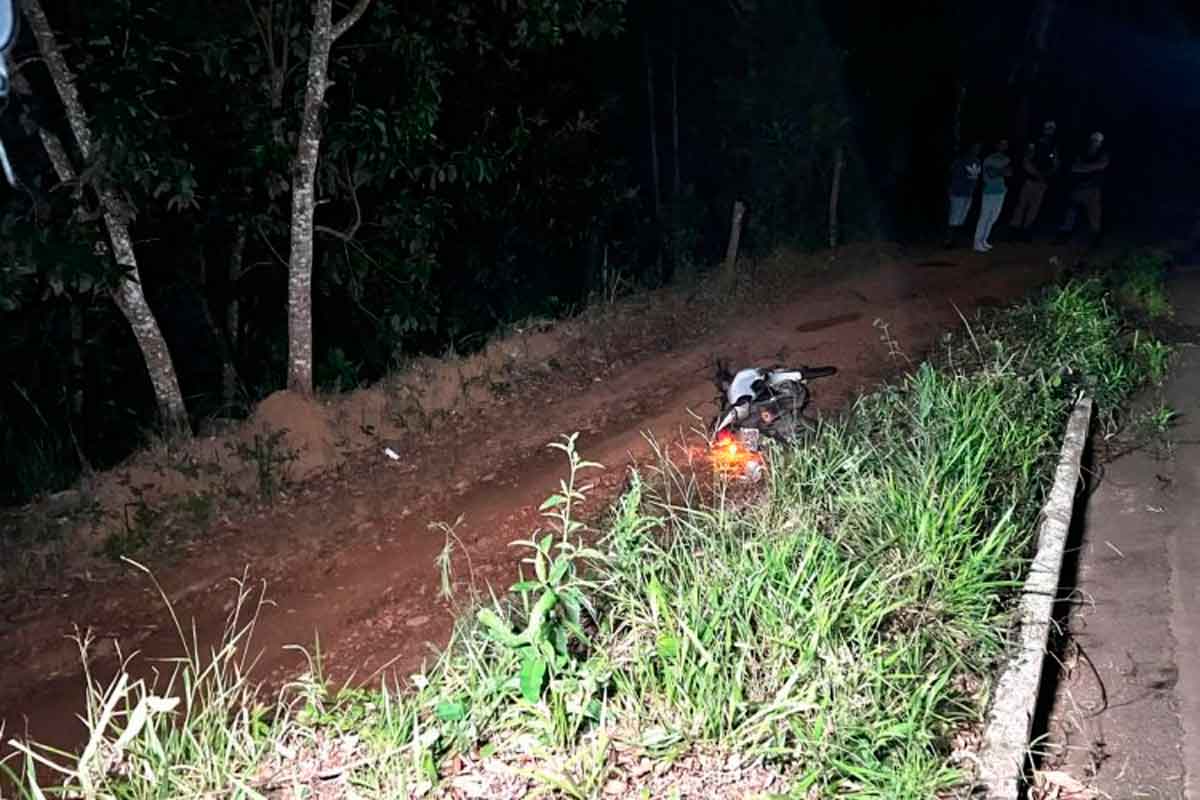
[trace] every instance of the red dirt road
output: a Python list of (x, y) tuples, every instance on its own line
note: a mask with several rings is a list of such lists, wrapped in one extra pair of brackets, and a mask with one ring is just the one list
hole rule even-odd
[[(374, 450), (362, 454), (350, 468), (310, 485), (283, 505), (252, 518), (232, 520), (172, 563), (153, 566), (184, 624), (194, 618), (203, 649), (219, 636), (236, 591), (229, 581), (247, 569), (252, 580), (266, 580), (272, 605), (263, 610), (252, 645), (262, 653), (256, 677), (274, 682), (303, 668), (303, 657), (283, 646), (319, 641), (326, 672), (333, 680), (364, 679), (386, 667), (406, 676), (448, 638), (452, 612), (437, 596), (439, 574), (434, 561), (444, 542), (441, 534), (427, 529), (430, 522), (464, 520), (458, 532), (469, 553), (475, 578), (506, 589), (518, 555), (507, 543), (525, 536), (537, 522), (536, 507), (562, 476), (565, 459), (544, 446), (564, 432), (579, 431), (582, 455), (608, 465), (591, 500), (593, 508), (612, 499), (624, 478), (624, 464), (648, 452), (643, 431), (665, 440), (694, 425), (688, 408), (707, 419), (712, 413), (711, 359), (716, 355), (738, 363), (835, 364), (840, 374), (813, 383), (815, 408), (829, 411), (898, 370), (873, 322), (881, 320), (900, 347), (914, 360), (977, 306), (1013, 300), (1052, 277), (1051, 249), (1009, 246), (985, 257), (953, 251), (875, 268), (796, 278), (790, 291), (760, 312), (698, 338), (622, 353), (621, 364), (598, 381), (578, 371), (540, 395), (480, 412), (478, 417), (414, 443), (398, 462)], [(73, 716), (81, 711), (83, 681), (70, 627), (91, 628), (99, 638), (91, 664), (95, 678), (105, 681), (116, 669), (112, 639), (150, 659), (178, 655), (179, 643), (169, 617), (147, 577), (131, 569), (126, 577), (100, 584), (80, 581), (0, 625), (0, 717), (7, 725), (6, 736), (21, 735), (62, 746), (77, 746), (84, 730)], [(455, 558), (456, 577), (467, 577), (466, 560)], [(135, 662), (135, 674), (145, 674), (145, 660)]]

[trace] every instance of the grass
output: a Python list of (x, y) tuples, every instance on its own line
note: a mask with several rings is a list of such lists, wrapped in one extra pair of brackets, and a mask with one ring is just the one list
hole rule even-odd
[[(863, 397), (839, 421), (821, 424), (796, 449), (772, 453), (763, 495), (750, 501), (663, 456), (654, 469), (630, 474), (628, 487), (598, 531), (584, 529), (575, 511), (597, 466), (580, 458), (572, 436), (557, 444), (568, 460), (567, 477), (543, 506), (548, 525), (521, 542), (526, 573), (505, 597), (491, 597), (460, 618), (447, 649), (407, 686), (327, 692), (315, 658), (312, 672), (283, 694), (266, 699), (246, 683), (241, 653), (253, 623), (231, 622), (224, 649), (208, 655), (191, 650), (163, 688), (121, 682), (89, 692), (89, 745), (81, 756), (51, 753), (23, 743), (11, 765), (26, 797), (40, 797), (31, 767), (54, 771), (67, 796), (142, 798), (193, 796), (267, 797), (287, 787), (294, 795), (404, 797), (468, 787), (484, 796), (599, 797), (617, 780), (627, 796), (658, 796), (690, 779), (734, 780), (739, 794), (765, 785), (794, 798), (930, 798), (956, 792), (970, 775), (956, 754), (983, 716), (991, 678), (1006, 654), (1014, 590), (1021, 582), (1068, 408), (1081, 393), (1097, 399), (1104, 431), (1120, 428), (1124, 404), (1139, 386), (1165, 376), (1167, 354), (1140, 334), (1129, 334), (1100, 282), (1085, 281), (1054, 289), (1013, 309), (974, 320), (903, 380)], [(447, 586), (453, 526), (439, 566)], [(745, 782), (766, 772), (773, 779), (750, 788)], [(242, 585), (238, 608), (252, 599)]]
[(1126, 254), (1115, 264), (1111, 273), (1116, 293), (1124, 303), (1139, 309), (1151, 319), (1164, 319), (1172, 316), (1172, 310), (1163, 284), (1170, 255), (1162, 250), (1144, 248)]

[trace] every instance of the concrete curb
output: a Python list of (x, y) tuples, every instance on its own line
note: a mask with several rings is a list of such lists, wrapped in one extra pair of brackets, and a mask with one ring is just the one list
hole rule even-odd
[(1093, 408), (1092, 400), (1084, 398), (1077, 402), (1068, 421), (1052, 490), (1043, 508), (1036, 553), (1023, 589), (1020, 604), (1020, 628), (1016, 651), (997, 681), (983, 737), (977, 784), (985, 793), (972, 795), (990, 800), (1017, 800), (1022, 782), (1033, 718), (1037, 702), (1054, 604), (1057, 598), (1065, 546), (1070, 528), (1083, 451), (1087, 442)]

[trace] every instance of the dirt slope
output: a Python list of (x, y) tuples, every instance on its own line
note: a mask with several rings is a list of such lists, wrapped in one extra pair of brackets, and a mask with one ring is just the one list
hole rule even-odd
[[(391, 460), (376, 445), (362, 451), (273, 509), (226, 520), (172, 563), (153, 566), (183, 620), (194, 618), (202, 645), (219, 634), (235, 593), (229, 581), (247, 568), (252, 579), (266, 579), (272, 605), (262, 611), (254, 646), (262, 651), (258, 676), (279, 679), (304, 667), (301, 656), (282, 647), (319, 640), (327, 672), (333, 679), (366, 678), (385, 667), (407, 674), (448, 638), (451, 611), (437, 598), (438, 574), (434, 560), (444, 541), (428, 524), (464, 517), (458, 533), (467, 547), (474, 578), (505, 587), (514, 570), (515, 552), (506, 545), (536, 525), (536, 507), (562, 476), (563, 456), (544, 447), (561, 433), (579, 431), (582, 454), (609, 466), (591, 500), (596, 508), (619, 492), (626, 462), (647, 452), (643, 431), (667, 439), (693, 425), (688, 408), (707, 419), (712, 413), (711, 362), (715, 355), (743, 364), (775, 362), (836, 364), (841, 373), (813, 384), (816, 409), (833, 409), (903, 366), (889, 356), (876, 319), (913, 360), (975, 307), (1012, 300), (1053, 276), (1049, 249), (1011, 246), (988, 255), (936, 253), (868, 266), (842, 261), (823, 274), (799, 277), (774, 292), (770, 303), (705, 330), (705, 308), (685, 306), (674, 337), (656, 337), (653, 326), (593, 328), (593, 335), (609, 337), (604, 359), (593, 356), (546, 372), (543, 381), (506, 402), (482, 403), (442, 417), (442, 424), (396, 443), (401, 460)], [(83, 579), (0, 623), (0, 715), (9, 731), (62, 745), (78, 744), (82, 679), (76, 650), (67, 638), (72, 625), (92, 629), (99, 639), (91, 665), (97, 679), (106, 679), (116, 667), (112, 639), (150, 659), (175, 655), (180, 648), (169, 618), (146, 577), (131, 569), (125, 575), (94, 583)], [(464, 577), (469, 565), (460, 557), (454, 567)], [(145, 674), (146, 658), (137, 659), (134, 671)]]

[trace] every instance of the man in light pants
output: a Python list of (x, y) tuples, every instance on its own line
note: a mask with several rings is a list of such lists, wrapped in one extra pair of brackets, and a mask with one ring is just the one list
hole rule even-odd
[(1012, 174), (1011, 161), (1007, 154), (1008, 144), (1007, 139), (1002, 139), (997, 143), (995, 151), (984, 160), (982, 173), (983, 183), (980, 214), (975, 234), (974, 247), (975, 252), (989, 252), (993, 246), (988, 242), (993, 226), (998, 219), (1004, 202), (1007, 188), (1005, 178)]

